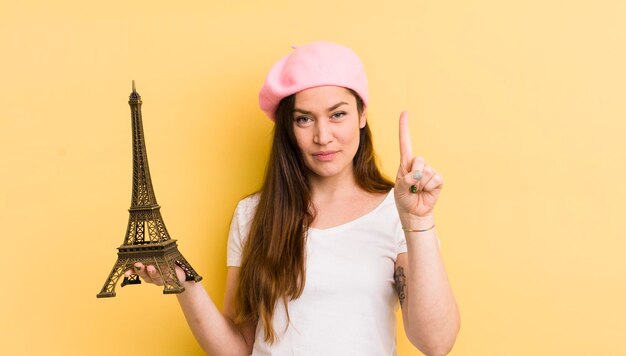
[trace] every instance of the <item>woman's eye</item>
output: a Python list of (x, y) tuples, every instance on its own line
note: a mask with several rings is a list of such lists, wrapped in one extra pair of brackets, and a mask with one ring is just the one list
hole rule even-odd
[(333, 117), (334, 118), (338, 119), (346, 115), (347, 113), (342, 111), (341, 112), (337, 112), (332, 115)]
[(312, 120), (309, 117), (305, 116), (299, 116), (294, 119), (294, 120), (296, 123), (301, 125), (306, 124)]

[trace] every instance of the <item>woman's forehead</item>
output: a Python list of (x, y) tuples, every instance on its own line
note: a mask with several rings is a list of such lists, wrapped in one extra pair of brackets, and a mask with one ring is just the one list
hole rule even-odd
[(320, 86), (303, 90), (295, 94), (295, 108), (310, 111), (328, 110), (342, 102), (348, 105), (352, 105), (356, 106), (356, 99), (352, 93), (346, 88), (337, 86)]

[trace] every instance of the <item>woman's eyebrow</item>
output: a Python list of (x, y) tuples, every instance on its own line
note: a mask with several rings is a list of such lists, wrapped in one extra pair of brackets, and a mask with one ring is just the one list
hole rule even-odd
[[(331, 111), (337, 109), (339, 106), (344, 105), (348, 105), (348, 103), (344, 102), (340, 102), (327, 109), (327, 111)], [(312, 112), (297, 108), (294, 108), (294, 112), (297, 112), (305, 114), (312, 114), (310, 113)]]

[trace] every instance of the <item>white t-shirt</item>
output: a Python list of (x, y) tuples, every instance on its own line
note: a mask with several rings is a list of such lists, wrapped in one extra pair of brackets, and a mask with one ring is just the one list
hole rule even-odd
[[(316, 356), (374, 355), (378, 356), (397, 355), (396, 344), (395, 310), (398, 306), (398, 300), (394, 287), (394, 268), (397, 255), (408, 250), (391, 189), (382, 203), (369, 213), (347, 223), (327, 229), (310, 228), (307, 233), (306, 254), (306, 281), (302, 296), (288, 303), (290, 321), (288, 325), (283, 303), (278, 301), (275, 308), (273, 320), (274, 329), (278, 336), (278, 341), (273, 344), (264, 342), (264, 329), (262, 323), (258, 323), (252, 355), (291, 355)], [(237, 206), (231, 225), (228, 242), (227, 259), (228, 266), (240, 266), (242, 247), (250, 226), (259, 198), (258, 194), (242, 199)]]

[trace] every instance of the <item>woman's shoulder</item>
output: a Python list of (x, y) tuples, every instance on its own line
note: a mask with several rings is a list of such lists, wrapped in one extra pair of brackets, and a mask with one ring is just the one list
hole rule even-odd
[(371, 212), (372, 216), (378, 217), (384, 220), (387, 220), (391, 218), (395, 219), (398, 215), (396, 206), (395, 201), (394, 189), (392, 187), (388, 192), (384, 194), (384, 198), (382, 200), (375, 209)]
[(386, 193), (384, 193), (385, 196), (381, 204), (381, 206), (394, 206), (395, 208), (395, 200), (394, 189), (393, 187)]
[(245, 197), (238, 202), (236, 209), (236, 214), (240, 216), (252, 216), (255, 211), (260, 199), (260, 192), (255, 192)]

